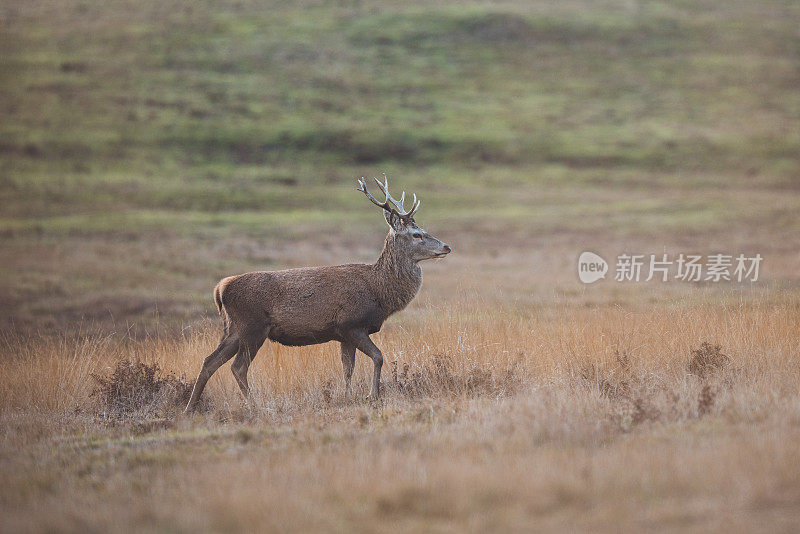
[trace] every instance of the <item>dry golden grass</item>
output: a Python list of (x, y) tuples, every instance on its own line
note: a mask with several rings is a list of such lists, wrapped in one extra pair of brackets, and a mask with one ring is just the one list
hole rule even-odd
[(384, 399), (376, 405), (364, 402), (370, 367), (360, 355), (351, 398), (344, 395), (335, 345), (291, 349), (267, 344), (251, 368), (252, 400), (244, 402), (226, 365), (209, 382), (207, 409), (189, 419), (168, 401), (144, 411), (109, 414), (91, 393), (98, 386), (91, 374), (107, 376), (120, 360), (141, 361), (192, 379), (204, 356), (216, 345), (216, 326), (187, 331), (182, 339), (124, 340), (92, 337), (79, 343), (50, 339), (6, 344), (0, 383), (1, 462), (0, 507), (3, 531), (363, 530), (368, 532), (526, 530), (789, 530), (800, 526), (800, 301), (777, 292), (732, 305), (664, 301), (642, 311), (610, 306), (502, 310), (466, 303), (455, 309), (417, 308), (392, 321), (376, 339), (386, 355)]
[[(797, 52), (798, 2), (474, 2), (168, 1), (106, 2), (30, 0), (0, 4), (2, 79), (0, 83), (0, 507), (0, 532), (463, 531), (800, 531), (800, 154)], [(354, 393), (344, 396), (336, 346), (263, 349), (251, 371), (252, 400), (244, 402), (226, 365), (211, 379), (200, 414), (185, 418), (177, 401), (218, 339), (219, 324), (191, 324), (215, 310), (210, 291), (221, 277), (254, 270), (375, 261), (387, 228), (354, 187), (356, 178), (385, 171), (397, 187), (424, 198), (420, 224), (453, 246), (451, 257), (426, 263), (421, 295), (375, 338), (386, 354), (383, 402), (364, 403), (371, 364), (359, 355)], [(618, 283), (609, 278), (586, 287), (577, 278), (576, 259), (588, 249), (609, 260), (626, 254), (761, 254), (765, 260), (756, 283)]]

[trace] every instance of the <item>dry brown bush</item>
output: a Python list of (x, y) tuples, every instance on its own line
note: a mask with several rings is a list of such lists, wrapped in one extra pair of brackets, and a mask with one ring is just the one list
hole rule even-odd
[(579, 375), (584, 384), (592, 390), (597, 392), (611, 404), (610, 416), (611, 420), (616, 426), (625, 431), (636, 425), (649, 421), (656, 421), (662, 418), (662, 411), (657, 405), (665, 403), (656, 398), (658, 393), (666, 393), (667, 403), (676, 397), (670, 390), (661, 391), (653, 387), (646, 378), (635, 373), (629, 356), (624, 352), (615, 351), (612, 363), (605, 368), (595, 363), (585, 364), (581, 367)]
[(467, 362), (459, 367), (451, 356), (438, 353), (433, 355), (430, 359), (412, 363), (404, 363), (400, 365), (397, 361), (391, 362), (391, 379), (387, 385), (387, 389), (411, 398), (434, 395), (457, 396), (457, 395), (476, 396), (488, 395), (497, 396), (513, 394), (520, 384), (520, 379), (517, 374), (520, 357), (500, 369), (478, 362)]
[(687, 370), (701, 379), (706, 379), (719, 370), (723, 369), (728, 364), (730, 360), (729, 356), (723, 354), (719, 345), (712, 345), (707, 342), (702, 342), (700, 348), (692, 350), (692, 356), (687, 365)]
[(90, 396), (96, 399), (102, 416), (117, 419), (131, 417), (139, 417), (171, 415), (177, 407), (184, 406), (188, 401), (193, 385), (183, 377), (170, 372), (164, 372), (156, 362), (148, 364), (141, 361), (133, 361), (125, 359), (118, 362), (111, 372), (105, 375), (92, 372), (91, 377), (97, 384)]

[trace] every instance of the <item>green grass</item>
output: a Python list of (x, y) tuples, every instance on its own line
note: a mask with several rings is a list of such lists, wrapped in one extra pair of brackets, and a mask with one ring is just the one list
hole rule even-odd
[[(597, 235), (602, 228), (611, 241), (693, 235), (699, 242), (746, 234), (755, 226), (771, 247), (800, 232), (796, 211), (800, 171), (800, 39), (795, 28), (800, 12), (795, 2), (583, 2), (551, 5), (517, 1), (380, 4), (233, 2), (34, 2), (0, 6), (0, 245), (6, 253), (5, 273), (32, 269), (43, 278), (55, 276), (50, 258), (38, 266), (29, 255), (44, 242), (65, 250), (91, 239), (177, 240), (189, 247), (217, 240), (259, 237), (276, 242), (337, 240), (337, 233), (350, 243), (366, 231), (379, 234), (380, 224), (352, 188), (356, 177), (387, 171), (397, 186), (423, 195), (422, 221), (453, 234), (504, 230), (510, 237)], [(0, 285), (6, 297), (19, 294), (11, 280)], [(162, 276), (143, 267), (130, 276)], [(145, 264), (139, 256), (118, 260)]]
[[(3, 62), (5, 108), (0, 143), (6, 155), (25, 160), (44, 158), (95, 175), (105, 166), (136, 168), (148, 160), (158, 169), (166, 162), (189, 167), (217, 162), (224, 167), (296, 162), (367, 165), (396, 161), (417, 165), (555, 162), (578, 167), (631, 166), (649, 170), (729, 170), (759, 154), (773, 163), (797, 159), (800, 141), (796, 132), (787, 136), (780, 128), (798, 112), (797, 40), (791, 3), (767, 5), (762, 13), (723, 3), (641, 5), (633, 10), (615, 4), (545, 11), (521, 2), (489, 7), (452, 5), (431, 10), (426, 4), (365, 9), (321, 5), (283, 6), (255, 2), (224, 5), (195, 3), (183, 14), (179, 4), (145, 3), (133, 7), (113, 2), (98, 7), (66, 2), (54, 14), (43, 5), (7, 6)], [(26, 176), (12, 172), (13, 183)]]

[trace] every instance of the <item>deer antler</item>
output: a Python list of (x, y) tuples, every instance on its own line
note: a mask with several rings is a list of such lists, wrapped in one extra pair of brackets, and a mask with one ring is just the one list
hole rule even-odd
[(385, 210), (395, 214), (405, 221), (412, 220), (421, 203), (414, 193), (411, 209), (406, 213), (404, 206), (405, 193), (403, 190), (400, 201), (395, 199), (390, 195), (388, 185), (388, 179), (385, 173), (383, 173), (384, 180), (383, 183), (377, 178), (373, 178), (386, 198), (382, 203), (378, 201), (368, 192), (364, 178), (358, 179), (359, 185), (358, 190), (364, 193), (371, 202)]

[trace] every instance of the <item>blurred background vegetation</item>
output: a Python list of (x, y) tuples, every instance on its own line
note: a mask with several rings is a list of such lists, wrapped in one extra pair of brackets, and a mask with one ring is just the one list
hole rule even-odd
[[(458, 255), (431, 268), (439, 299), (472, 289), (487, 298), (546, 300), (555, 290), (587, 302), (572, 271), (580, 250), (759, 252), (765, 255), (765, 279), (773, 283), (796, 284), (800, 227), (800, 4), (792, 1), (640, 1), (497, 2), (221, 1), (31, 1), (0, 4), (0, 319), (3, 331), (50, 331), (90, 324), (105, 328), (180, 327), (212, 311), (210, 291), (218, 278), (245, 270), (374, 259), (385, 231), (381, 219), (354, 189), (355, 178), (387, 172), (395, 187), (418, 193), (423, 200), (419, 222), (453, 244)], [(607, 299), (623, 298), (606, 284)], [(489, 273), (501, 282), (477, 284)]]

